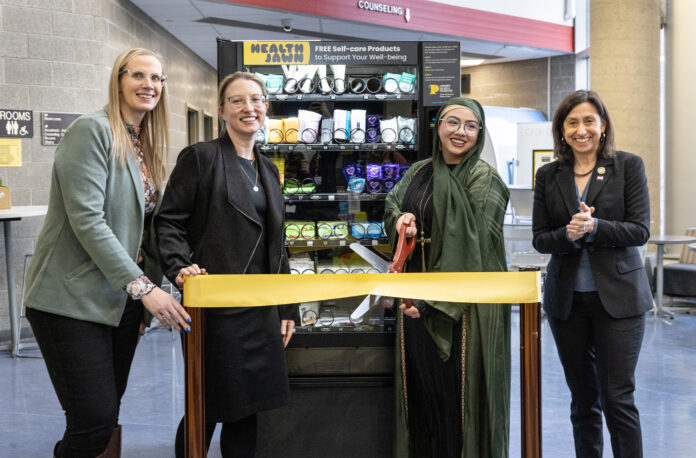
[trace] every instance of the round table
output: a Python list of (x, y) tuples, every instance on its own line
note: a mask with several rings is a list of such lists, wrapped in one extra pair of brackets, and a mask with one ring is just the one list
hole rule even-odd
[(696, 242), (696, 237), (686, 236), (688, 235), (654, 235), (649, 239), (648, 243), (656, 245), (657, 249), (656, 272), (656, 303), (655, 314), (659, 314), (668, 315), (673, 318), (674, 314), (663, 307), (663, 272), (664, 250), (664, 245), (679, 244), (691, 244)]

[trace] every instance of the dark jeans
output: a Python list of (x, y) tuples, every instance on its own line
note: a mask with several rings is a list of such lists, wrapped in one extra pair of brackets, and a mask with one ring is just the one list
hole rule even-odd
[(129, 299), (119, 325), (115, 327), (66, 317), (28, 308), (27, 315), (45, 361), (53, 386), (66, 417), (66, 429), (57, 451), (57, 457), (76, 458), (93, 458), (104, 452), (118, 420), (120, 401), (125, 391), (129, 372), (138, 340), (139, 326), (143, 313), (143, 307), (140, 301), (133, 301)]
[(604, 414), (611, 437), (614, 458), (642, 458), (642, 437), (638, 410), (634, 402), (635, 379), (634, 375), (644, 334), (645, 320), (644, 315), (620, 319), (612, 318), (605, 310), (597, 292), (576, 292), (569, 319), (561, 320), (548, 316), (548, 321), (551, 328), (572, 398), (571, 405), (571, 417), (577, 458), (601, 457), (603, 446), (602, 413)]

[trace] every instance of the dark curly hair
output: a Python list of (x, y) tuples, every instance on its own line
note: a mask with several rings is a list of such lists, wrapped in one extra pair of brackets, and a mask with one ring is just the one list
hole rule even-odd
[(615, 149), (613, 124), (606, 108), (599, 96), (596, 92), (589, 90), (579, 90), (568, 95), (560, 104), (556, 110), (553, 119), (552, 126), (554, 142), (554, 157), (560, 162), (564, 163), (569, 162), (573, 162), (573, 152), (569, 145), (563, 140), (564, 132), (564, 123), (569, 113), (578, 105), (584, 102), (588, 102), (594, 106), (598, 113), (602, 122), (605, 126), (604, 136), (600, 140), (599, 149), (597, 153), (598, 158), (604, 158), (613, 156)]

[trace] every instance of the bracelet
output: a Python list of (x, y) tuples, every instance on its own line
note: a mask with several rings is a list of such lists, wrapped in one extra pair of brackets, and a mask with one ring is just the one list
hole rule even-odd
[(143, 274), (134, 280), (127, 284), (124, 288), (127, 294), (134, 300), (140, 300), (144, 296), (151, 292), (156, 286), (152, 281)]

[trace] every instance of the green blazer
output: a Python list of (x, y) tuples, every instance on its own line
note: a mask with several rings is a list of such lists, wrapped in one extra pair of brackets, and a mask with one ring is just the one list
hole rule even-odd
[(113, 138), (106, 111), (102, 111), (81, 116), (69, 128), (57, 147), (53, 168), (48, 210), (27, 275), (24, 301), (27, 307), (69, 317), (115, 326), (119, 323), (124, 310), (127, 297), (123, 287), (144, 272), (135, 262), (142, 241), (145, 274), (156, 284), (163, 279), (156, 248), (155, 231), (147, 228), (144, 239), (144, 193), (139, 165), (134, 155), (129, 155), (127, 167), (122, 167), (110, 152)]

